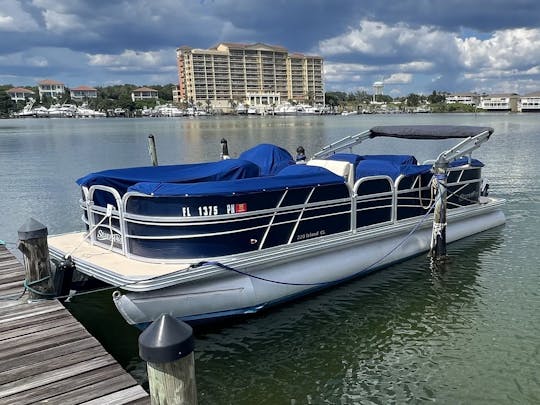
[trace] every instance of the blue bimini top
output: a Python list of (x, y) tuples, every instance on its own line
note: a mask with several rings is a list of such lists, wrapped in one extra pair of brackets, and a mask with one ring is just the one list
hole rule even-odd
[(88, 187), (95, 185), (101, 185), (113, 187), (122, 195), (126, 192), (129, 187), (142, 182), (175, 183), (187, 183), (217, 181), (257, 177), (260, 173), (260, 168), (255, 164), (246, 160), (236, 159), (229, 159), (215, 162), (178, 165), (139, 167), (107, 170), (87, 175), (77, 180), (77, 184)]
[(343, 177), (336, 175), (324, 168), (320, 167), (301, 165), (292, 165), (284, 168), (276, 176), (268, 176), (256, 178), (239, 179), (224, 181), (213, 181), (201, 183), (182, 184), (162, 183), (155, 183), (145, 182), (136, 184), (130, 187), (129, 191), (138, 192), (156, 197), (175, 196), (199, 196), (216, 195), (227, 196), (265, 191), (279, 190), (288, 188), (309, 187), (330, 184), (343, 184), (345, 181)]

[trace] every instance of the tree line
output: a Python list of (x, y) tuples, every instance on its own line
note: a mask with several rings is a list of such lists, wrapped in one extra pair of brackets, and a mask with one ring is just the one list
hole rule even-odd
[[(446, 104), (445, 102), (448, 92), (434, 90), (429, 96), (411, 93), (406, 96), (393, 98), (388, 95), (376, 95), (370, 94), (365, 91), (347, 92), (338, 91), (325, 93), (325, 103), (332, 108), (337, 109), (359, 110), (375, 101), (378, 103), (395, 104), (401, 108), (409, 107), (414, 108), (429, 102), (432, 112), (451, 112), (456, 111), (469, 112), (474, 111), (474, 106), (459, 104)], [(130, 112), (145, 107), (153, 107), (158, 103), (154, 100), (132, 101), (131, 96), (132, 91), (140, 86), (129, 84), (97, 87), (97, 98), (91, 98), (83, 101), (92, 109), (104, 111), (111, 109), (121, 108)], [(24, 106), (25, 102), (20, 101), (16, 103), (12, 101), (6, 91), (15, 86), (9, 85), (0, 85), (0, 116), (7, 117), (11, 112), (21, 110)], [(159, 102), (167, 103), (172, 102), (172, 94), (176, 86), (172, 84), (164, 85), (150, 85), (146, 86), (158, 91)], [(71, 98), (69, 88), (66, 87), (64, 95), (58, 101), (46, 96), (41, 100), (37, 99), (36, 103), (48, 108), (51, 104), (60, 103), (81, 103), (81, 101), (75, 102)], [(36, 98), (39, 98), (38, 87), (25, 87), (34, 91)]]
[[(25, 88), (33, 91), (37, 105), (42, 105), (47, 108), (56, 103), (63, 104), (80, 104), (85, 103), (92, 109), (105, 111), (109, 109), (120, 108), (131, 111), (145, 107), (153, 107), (157, 104), (156, 100), (133, 101), (131, 98), (132, 91), (141, 86), (131, 84), (96, 87), (97, 93), (97, 98), (92, 98), (76, 101), (71, 99), (70, 90), (67, 86), (63, 95), (57, 99), (45, 96), (40, 100), (37, 86)], [(7, 93), (6, 91), (14, 87), (10, 84), (6, 85), (0, 85), (0, 116), (4, 117), (8, 116), (11, 112), (21, 110), (26, 103), (23, 101), (14, 102)], [(152, 85), (146, 86), (158, 91), (158, 97), (161, 102), (172, 102), (172, 91), (176, 86), (172, 84), (164, 85)]]

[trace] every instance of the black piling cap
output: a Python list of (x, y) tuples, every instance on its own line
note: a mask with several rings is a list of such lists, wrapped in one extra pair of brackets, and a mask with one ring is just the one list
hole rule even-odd
[(139, 354), (142, 359), (148, 362), (155, 363), (165, 363), (175, 361), (188, 355), (193, 352), (194, 348), (193, 329), (187, 324), (178, 320), (167, 314), (163, 314), (160, 318), (153, 322), (148, 328), (143, 331), (139, 337)]
[(41, 223), (33, 218), (30, 218), (19, 228), (18, 233), (19, 240), (26, 240), (44, 237), (48, 236), (48, 231), (46, 226)]

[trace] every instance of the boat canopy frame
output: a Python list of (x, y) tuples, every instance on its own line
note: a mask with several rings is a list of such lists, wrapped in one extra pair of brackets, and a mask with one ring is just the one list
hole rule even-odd
[(461, 157), (466, 156), (470, 159), (472, 151), (478, 149), (482, 144), (488, 140), (494, 131), (492, 127), (470, 126), (440, 125), (405, 125), (401, 126), (376, 126), (368, 130), (352, 135), (347, 136), (324, 147), (312, 157), (315, 159), (322, 159), (327, 158), (337, 152), (347, 149), (352, 153), (352, 147), (359, 144), (368, 139), (379, 137), (388, 137), (415, 140), (437, 140), (458, 138), (463, 140), (451, 148), (441, 153), (435, 161), (435, 165), (445, 165)]

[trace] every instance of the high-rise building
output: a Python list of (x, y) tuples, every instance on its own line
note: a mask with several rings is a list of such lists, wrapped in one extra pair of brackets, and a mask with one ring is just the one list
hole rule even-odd
[(253, 105), (277, 105), (281, 102), (291, 101), (313, 104), (324, 104), (323, 75), (323, 59), (318, 56), (308, 56), (296, 53), (289, 53), (287, 49), (279, 46), (272, 46), (260, 43), (252, 44), (221, 43), (211, 49), (196, 49), (186, 46), (178, 47), (177, 52), (177, 60), (179, 85), (175, 95), (175, 100), (210, 106), (226, 110), (239, 103), (247, 103)]

